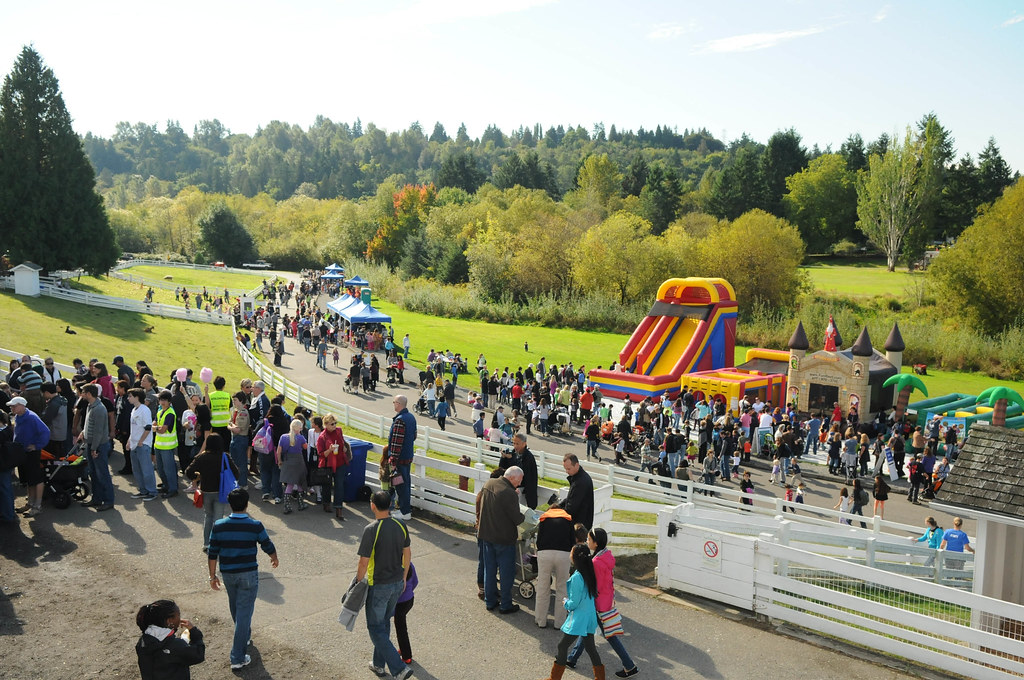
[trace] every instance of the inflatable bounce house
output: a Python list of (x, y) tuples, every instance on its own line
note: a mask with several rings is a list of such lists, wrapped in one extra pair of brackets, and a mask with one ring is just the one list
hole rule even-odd
[(595, 370), (590, 372), (590, 381), (600, 386), (602, 393), (611, 397), (639, 401), (646, 397), (658, 397), (667, 391), (671, 395), (679, 394), (681, 377), (692, 372), (728, 368), (733, 366), (737, 309), (734, 290), (728, 282), (719, 278), (675, 278), (665, 281), (659, 288), (656, 300), (649, 313), (640, 323), (620, 353), (617, 370)]
[(655, 303), (621, 350), (615, 370), (592, 370), (589, 375), (590, 382), (599, 386), (604, 396), (639, 401), (647, 397), (658, 399), (666, 393), (674, 399), (684, 386), (700, 397), (723, 401), (734, 414), (744, 395), (777, 405), (795, 402), (799, 411), (831, 411), (837, 401), (845, 411), (855, 403), (863, 416), (893, 406), (893, 389), (882, 384), (887, 378), (901, 371), (903, 342), (896, 324), (886, 341), (884, 355), (873, 347), (865, 327), (853, 345), (846, 350), (831, 318), (822, 350), (809, 354), (810, 345), (801, 322), (791, 337), (788, 350), (748, 349), (744, 363), (734, 367), (737, 307), (733, 286), (721, 278), (672, 278), (660, 285)]

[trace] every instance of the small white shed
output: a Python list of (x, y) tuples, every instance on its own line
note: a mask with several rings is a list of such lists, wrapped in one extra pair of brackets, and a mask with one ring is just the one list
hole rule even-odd
[(31, 262), (25, 262), (11, 268), (14, 275), (15, 289), (15, 294), (20, 295), (31, 296), (36, 297), (40, 296), (40, 272), (43, 268)]

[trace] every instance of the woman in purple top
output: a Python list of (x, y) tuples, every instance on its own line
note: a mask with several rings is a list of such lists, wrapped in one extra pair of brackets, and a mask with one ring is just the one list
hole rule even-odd
[(414, 603), (414, 590), (418, 584), (418, 577), (414, 565), (410, 563), (410, 568), (405, 589), (399, 598), (395, 609), (394, 620), (401, 658), (407, 665), (412, 663), (412, 655), (408, 632), (406, 617)]

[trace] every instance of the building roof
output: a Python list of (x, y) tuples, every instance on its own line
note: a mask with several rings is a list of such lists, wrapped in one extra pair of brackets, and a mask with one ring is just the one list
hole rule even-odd
[(803, 326), (802, 321), (798, 321), (798, 325), (791, 337), (788, 343), (788, 348), (792, 350), (805, 350), (809, 349), (809, 342)]
[(851, 348), (852, 354), (855, 356), (866, 357), (871, 357), (873, 353), (873, 349), (868, 331), (865, 325), (860, 333), (856, 341)]
[(1024, 466), (1019, 465), (1024, 456), (1024, 432), (990, 425), (974, 424), (971, 429), (957, 460), (939, 494), (939, 499), (943, 504), (981, 511), (1018, 520), (1024, 519)]
[(898, 323), (895, 322), (884, 344), (884, 349), (888, 352), (903, 352), (905, 349), (905, 344), (898, 327)]
[(29, 261), (26, 261), (16, 266), (12, 267), (12, 271), (22, 271), (27, 270), (36, 271), (40, 271), (44, 268), (34, 263)]

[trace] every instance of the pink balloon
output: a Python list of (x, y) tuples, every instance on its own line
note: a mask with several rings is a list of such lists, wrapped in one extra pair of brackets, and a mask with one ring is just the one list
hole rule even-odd
[(188, 373), (186, 368), (183, 367), (176, 370), (176, 377), (178, 381), (184, 383), (187, 379)]
[(200, 374), (200, 378), (203, 383), (208, 383), (212, 381), (213, 377), (213, 373), (211, 368), (207, 367), (202, 367)]

